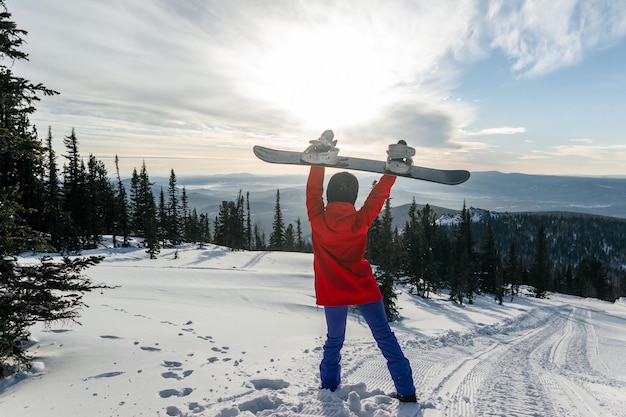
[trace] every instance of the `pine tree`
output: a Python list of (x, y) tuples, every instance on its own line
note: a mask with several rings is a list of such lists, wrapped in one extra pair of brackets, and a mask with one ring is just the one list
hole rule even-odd
[(207, 213), (202, 213), (199, 217), (199, 238), (198, 238), (200, 242), (207, 243), (211, 242), (210, 223)]
[(40, 226), (43, 209), (43, 159), (44, 149), (37, 137), (37, 130), (30, 124), (29, 117), (36, 110), (35, 103), (40, 100), (40, 96), (51, 96), (59, 93), (44, 86), (14, 75), (12, 69), (15, 61), (28, 60), (28, 55), (20, 50), (27, 32), (17, 27), (16, 23), (11, 20), (11, 14), (7, 11), (4, 0), (0, 0), (0, 190), (9, 187), (19, 187), (20, 192), (16, 194), (9, 193), (4, 195), (13, 195), (19, 199), (18, 203), (27, 210), (22, 215), (29, 226), (36, 228)]
[(270, 235), (269, 250), (282, 250), (284, 246), (285, 241), (284, 230), (285, 228), (284, 224), (283, 217), (280, 206), (280, 191), (277, 189), (273, 224), (272, 231)]
[(139, 175), (134, 167), (131, 180), (130, 195), (130, 200), (131, 212), (130, 214), (132, 229), (137, 236), (143, 236), (143, 243), (151, 259), (155, 259), (160, 251), (159, 234), (159, 227), (157, 207), (152, 189), (152, 184), (150, 181), (146, 166), (144, 161)]
[(252, 250), (252, 234), (251, 219), (250, 198), (250, 194), (248, 191), (246, 194), (246, 225), (245, 229), (246, 233), (245, 244), (245, 250)]
[(296, 251), (301, 252), (303, 252), (305, 248), (305, 243), (303, 237), (302, 227), (300, 218), (298, 217), (296, 221)]
[(438, 257), (441, 251), (441, 243), (443, 232), (436, 222), (436, 215), (430, 205), (426, 204), (418, 213), (418, 221), (420, 236), (420, 257), (421, 273), (426, 292), (423, 296), (428, 297), (429, 292), (436, 292), (440, 290), (442, 285), (442, 275), (441, 266), (443, 263)]
[(108, 173), (103, 162), (98, 160), (92, 155), (89, 156), (88, 169), (85, 186), (86, 194), (86, 200), (85, 204), (89, 210), (85, 213), (87, 237), (87, 247), (94, 248), (101, 242), (102, 235), (112, 230), (114, 223), (115, 211), (115, 190), (113, 185), (109, 179)]
[(220, 205), (217, 217), (214, 223), (214, 243), (221, 246), (227, 246), (232, 248), (232, 240), (235, 228), (233, 224), (236, 217), (236, 204), (232, 201), (222, 201)]
[(170, 175), (168, 189), (168, 194), (169, 198), (167, 216), (167, 238), (171, 245), (178, 245), (181, 240), (180, 234), (181, 228), (180, 208), (179, 206), (178, 191), (176, 183), (176, 176), (174, 171), (172, 168)]
[(387, 318), (390, 322), (395, 320), (400, 316), (396, 304), (397, 295), (395, 289), (395, 279), (397, 271), (397, 265), (398, 259), (397, 254), (396, 241), (392, 227), (393, 217), (391, 211), (390, 197), (385, 203), (385, 206), (382, 212), (377, 244), (384, 248), (378, 255), (377, 266), (375, 274), (377, 280), (382, 294)]
[(159, 202), (157, 206), (158, 237), (162, 247), (168, 247), (167, 243), (169, 228), (169, 215), (167, 205), (165, 201), (165, 197), (163, 188), (161, 186), (159, 194)]
[(292, 223), (288, 224), (285, 230), (284, 239), (283, 250), (286, 251), (291, 252), (295, 250), (296, 248), (296, 238), (294, 228)]
[(119, 160), (117, 154), (115, 157), (115, 164), (117, 180), (117, 184), (114, 201), (114, 213), (115, 217), (113, 229), (113, 243), (115, 248), (117, 245), (116, 236), (122, 236), (122, 247), (129, 247), (130, 224), (127, 193), (123, 183), (121, 179), (119, 167)]
[(52, 132), (49, 126), (46, 144), (47, 160), (45, 174), (46, 180), (44, 186), (44, 205), (42, 219), (42, 231), (48, 233), (50, 237), (50, 245), (58, 251), (62, 250), (64, 246), (63, 242), (64, 240), (63, 236), (68, 218), (64, 213), (62, 209), (62, 198), (55, 153), (52, 144)]
[(130, 228), (131, 232), (139, 236), (143, 234), (143, 221), (142, 198), (140, 191), (140, 178), (136, 168), (133, 168), (130, 184), (130, 211), (129, 215), (130, 219)]
[(461, 214), (461, 220), (456, 228), (453, 259), (453, 265), (451, 274), (450, 289), (450, 299), (457, 301), (462, 304), (465, 296), (469, 304), (473, 304), (474, 293), (479, 289), (478, 280), (475, 273), (474, 262), (473, 240), (471, 230), (471, 220), (469, 211), (464, 204)]
[(229, 247), (233, 250), (239, 250), (244, 248), (245, 240), (245, 229), (243, 211), (244, 201), (241, 190), (236, 202), (232, 201), (222, 201), (215, 223), (214, 240), (216, 244)]
[(245, 218), (244, 214), (245, 210), (245, 199), (242, 190), (239, 190), (236, 205), (236, 214), (234, 234), (234, 249), (245, 249), (247, 245), (246, 242), (246, 234), (247, 236)]
[(189, 202), (185, 186), (183, 186), (181, 193), (181, 225), (182, 231), (181, 236), (181, 240), (185, 242), (196, 241), (190, 237), (192, 233), (191, 230), (192, 227), (197, 228), (197, 213), (196, 216), (196, 224), (192, 225), (191, 220), (191, 213), (189, 207)]
[(535, 249), (533, 258), (529, 273), (529, 278), (531, 283), (534, 287), (536, 298), (545, 298), (547, 292), (550, 288), (551, 271), (549, 262), (549, 258), (546, 240), (545, 229), (543, 224), (541, 224), (537, 232), (535, 243)]
[(492, 227), (491, 218), (489, 218), (485, 236), (481, 246), (481, 252), (480, 257), (482, 281), (481, 279), (482, 291), (489, 293), (494, 294), (496, 301), (502, 305), (504, 292), (501, 272), (501, 263), (500, 256), (496, 248), (495, 240)]
[(254, 243), (253, 245), (253, 249), (258, 251), (267, 249), (266, 244), (266, 240), (264, 232), (260, 228), (258, 223), (255, 223), (254, 227), (253, 236)]
[(519, 292), (519, 287), (522, 281), (522, 267), (520, 259), (517, 253), (517, 247), (515, 242), (511, 242), (508, 253), (506, 263), (504, 269), (504, 276), (509, 289), (508, 294), (512, 297), (517, 296)]
[(420, 232), (418, 222), (417, 205), (414, 197), (408, 211), (409, 220), (406, 223), (402, 243), (403, 250), (402, 253), (401, 265), (402, 273), (408, 277), (408, 282), (415, 290), (417, 294), (424, 296), (425, 294), (424, 282), (422, 279), (422, 265), (421, 267), (422, 254), (420, 250)]
[(563, 276), (564, 284), (563, 293), (572, 295), (579, 294), (581, 292), (577, 292), (575, 283), (574, 276), (571, 265), (568, 265), (565, 270)]
[[(30, 337), (29, 328), (37, 322), (76, 321), (83, 305), (82, 293), (102, 286), (92, 284), (80, 271), (98, 262), (99, 258), (68, 259), (52, 262), (51, 258), (42, 258), (40, 265), (24, 266), (18, 265), (16, 256), (26, 250), (40, 251), (46, 248), (45, 240), (40, 232), (32, 226), (39, 226), (44, 206), (48, 214), (52, 213), (54, 204), (50, 199), (50, 193), (55, 187), (49, 183), (46, 191), (48, 195), (47, 208), (43, 201), (44, 192), (43, 181), (43, 149), (36, 138), (36, 131), (31, 126), (27, 116), (35, 111), (34, 103), (40, 94), (51, 95), (56, 93), (40, 84), (36, 85), (22, 78), (14, 77), (10, 69), (0, 63), (0, 308), (0, 378), (29, 366), (30, 359), (24, 350), (23, 342)], [(27, 55), (19, 50), (26, 32), (17, 28), (5, 6), (4, 1), (0, 0), (0, 62), (27, 59)], [(48, 160), (48, 175), (54, 176), (55, 167)]]
[(85, 242), (87, 220), (87, 216), (85, 183), (86, 171), (78, 150), (78, 140), (73, 128), (70, 135), (64, 138), (64, 144), (68, 154), (63, 156), (67, 159), (68, 164), (64, 165), (63, 174), (63, 210), (67, 212), (71, 221), (65, 231), (67, 246), (66, 250), (70, 252), (76, 252), (80, 250)]
[(576, 268), (576, 280), (581, 283), (582, 296), (587, 297), (592, 297), (612, 301), (610, 296), (612, 295), (609, 289), (606, 270), (600, 261), (594, 256), (587, 256), (580, 261)]
[(141, 171), (139, 176), (140, 180), (140, 186), (141, 206), (143, 214), (142, 219), (144, 236), (144, 242), (151, 259), (155, 259), (160, 251), (161, 246), (159, 242), (158, 224), (157, 217), (157, 208), (151, 184), (145, 163), (143, 162)]

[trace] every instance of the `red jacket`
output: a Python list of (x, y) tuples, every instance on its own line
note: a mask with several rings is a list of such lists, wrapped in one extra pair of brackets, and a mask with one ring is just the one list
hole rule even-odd
[(357, 211), (353, 204), (342, 202), (331, 202), (325, 208), (323, 196), (324, 167), (311, 167), (307, 184), (306, 199), (308, 215), (312, 230), (312, 242), (314, 257), (315, 289), (318, 305), (327, 306), (342, 306), (364, 304), (378, 301), (383, 298), (369, 263), (364, 257), (367, 243), (367, 231), (380, 212), (390, 194), (390, 190), (395, 181), (395, 176), (383, 175), (376, 185), (371, 191), (362, 208)]

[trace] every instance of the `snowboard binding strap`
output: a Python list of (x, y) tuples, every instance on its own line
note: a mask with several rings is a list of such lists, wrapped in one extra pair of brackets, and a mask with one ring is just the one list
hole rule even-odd
[(334, 140), (334, 134), (332, 130), (327, 130), (322, 133), (322, 135), (317, 139), (309, 141), (311, 145), (305, 150), (301, 156), (301, 160), (310, 164), (333, 165), (337, 164), (339, 148), (336, 148), (337, 140)]
[(400, 140), (397, 144), (392, 144), (388, 146), (387, 154), (386, 169), (388, 171), (395, 174), (408, 174), (413, 167), (413, 161), (412, 157), (416, 154), (415, 148), (408, 146), (404, 140)]

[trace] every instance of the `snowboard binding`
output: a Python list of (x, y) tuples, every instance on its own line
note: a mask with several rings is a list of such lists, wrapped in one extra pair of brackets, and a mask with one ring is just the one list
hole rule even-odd
[(337, 164), (339, 148), (336, 148), (337, 140), (334, 140), (334, 134), (332, 130), (325, 130), (318, 139), (310, 140), (310, 144), (301, 156), (301, 160), (307, 163), (314, 164), (329, 165), (333, 165)]
[(386, 170), (395, 174), (408, 174), (413, 167), (413, 161), (412, 157), (416, 154), (415, 148), (408, 146), (404, 140), (400, 140), (397, 144), (393, 144), (389, 145), (387, 152)]

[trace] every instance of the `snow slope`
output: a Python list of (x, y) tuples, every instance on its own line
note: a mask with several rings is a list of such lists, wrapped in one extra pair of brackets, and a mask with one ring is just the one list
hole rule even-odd
[(549, 300), (518, 298), (500, 307), (487, 297), (478, 297), (475, 305), (463, 307), (447, 301), (445, 296), (426, 301), (402, 291), (398, 300), (404, 320), (392, 326), (413, 366), (419, 405), (400, 405), (386, 394), (394, 390), (384, 362), (364, 322), (355, 314), (351, 315), (343, 357), (343, 386), (334, 393), (319, 389), (317, 372), (325, 330), (323, 311), (314, 304), (311, 255), (273, 252), (233, 252), (213, 245), (202, 248), (189, 245), (175, 250), (163, 250), (158, 260), (149, 260), (142, 249), (104, 250), (88, 253), (107, 255), (106, 260), (86, 272), (96, 281), (122, 287), (88, 294), (80, 326), (34, 327), (34, 342), (29, 348), (36, 361), (31, 371), (0, 381), (0, 415), (5, 416), (327, 416), (332, 417), (447, 416), (626, 416), (626, 301), (612, 303), (555, 295)]

